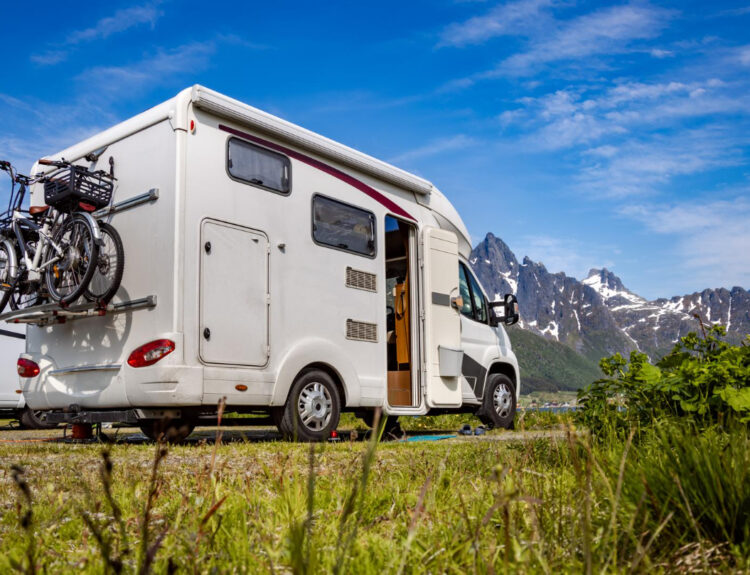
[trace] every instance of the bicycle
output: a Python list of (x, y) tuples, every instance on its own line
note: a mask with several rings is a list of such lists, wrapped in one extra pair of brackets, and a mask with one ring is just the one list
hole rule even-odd
[[(115, 178), (113, 171), (109, 173), (101, 170), (93, 172), (81, 166), (77, 166), (63, 160), (58, 162), (47, 160), (40, 160), (38, 164), (54, 166), (58, 169), (44, 177), (45, 203), (73, 211), (95, 212), (96, 208), (102, 208), (110, 203)], [(112, 299), (119, 288), (124, 270), (124, 251), (122, 241), (116, 229), (109, 223), (92, 220), (98, 226), (101, 234), (101, 239), (93, 273), (83, 293), (84, 298), (91, 302), (96, 302), (99, 307), (104, 307)], [(77, 298), (70, 296), (72, 302)]]
[[(74, 193), (63, 194), (61, 172), (81, 172), (66, 162), (54, 162), (42, 160), (40, 164), (58, 167), (53, 176), (43, 175), (33, 178), (19, 174), (9, 162), (0, 161), (0, 170), (9, 172), (12, 184), (8, 210), (0, 217), (0, 299), (0, 313), (9, 302), (12, 309), (21, 309), (43, 302), (47, 295), (64, 307), (75, 301), (84, 293), (95, 270), (102, 238), (98, 224), (89, 213), (76, 211), (80, 207), (73, 204)], [(33, 206), (27, 210), (21, 209), (28, 186), (44, 181), (46, 206)], [(55, 198), (48, 190), (57, 191), (59, 197)], [(68, 182), (75, 188), (75, 181)]]

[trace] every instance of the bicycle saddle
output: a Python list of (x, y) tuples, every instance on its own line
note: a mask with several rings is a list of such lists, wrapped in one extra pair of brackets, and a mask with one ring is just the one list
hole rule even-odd
[(29, 212), (32, 216), (40, 214), (46, 212), (49, 208), (48, 204), (43, 206), (32, 206), (29, 208)]

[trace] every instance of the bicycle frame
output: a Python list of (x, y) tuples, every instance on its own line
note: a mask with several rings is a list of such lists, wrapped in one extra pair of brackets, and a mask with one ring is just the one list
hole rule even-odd
[[(56, 215), (55, 218), (45, 217), (43, 225), (39, 226), (37, 223), (21, 214), (20, 210), (16, 210), (13, 214), (12, 228), (15, 234), (19, 247), (23, 262), (28, 272), (38, 273), (60, 260), (64, 255), (62, 248), (50, 237), (49, 233), (51, 225), (60, 217), (60, 213)], [(28, 251), (23, 232), (24, 227), (38, 233), (39, 239), (34, 253), (33, 258), (29, 257)], [(53, 258), (42, 264), (41, 259), (47, 245), (51, 246), (55, 250), (57, 257)]]

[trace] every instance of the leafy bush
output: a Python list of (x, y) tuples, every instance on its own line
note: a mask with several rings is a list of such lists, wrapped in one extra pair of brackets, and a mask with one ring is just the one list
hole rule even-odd
[(723, 326), (715, 325), (701, 336), (692, 332), (680, 339), (671, 352), (654, 365), (644, 353), (632, 352), (628, 361), (619, 353), (600, 361), (600, 367), (606, 376), (578, 393), (578, 419), (596, 434), (611, 432), (622, 434), (632, 427), (641, 428), (665, 417), (687, 418), (702, 428), (727, 419), (738, 419), (743, 422), (750, 422), (750, 336), (739, 346), (730, 345), (722, 339), (726, 332)]

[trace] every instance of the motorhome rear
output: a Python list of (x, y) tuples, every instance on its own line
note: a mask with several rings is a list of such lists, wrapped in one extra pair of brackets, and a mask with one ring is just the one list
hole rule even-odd
[[(215, 412), (223, 397), (229, 411), (268, 411), (285, 434), (309, 440), (322, 439), (335, 429), (341, 410), (354, 411), (367, 418), (378, 406), (391, 416), (452, 410), (477, 411), (488, 424), (510, 426), (520, 385), (518, 367), (507, 336), (467, 262), (471, 247), (466, 227), (448, 200), (429, 182), (203, 87), (193, 86), (163, 104), (53, 156), (95, 169), (113, 169), (117, 180), (108, 221), (118, 229), (124, 243), (125, 272), (112, 309), (100, 316), (49, 316), (28, 326), (26, 358), (38, 363), (41, 373), (23, 381), (25, 399), (34, 409), (55, 411), (57, 418), (70, 421), (135, 420), (151, 436), (166, 415), (191, 430), (200, 414)], [(44, 203), (41, 189), (33, 189), (32, 204)], [(509, 297), (507, 324), (513, 321), (512, 301)]]

